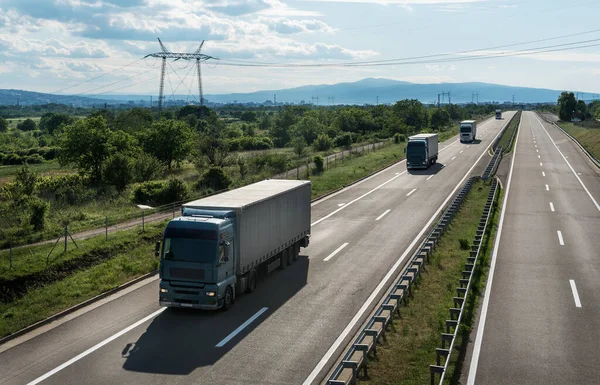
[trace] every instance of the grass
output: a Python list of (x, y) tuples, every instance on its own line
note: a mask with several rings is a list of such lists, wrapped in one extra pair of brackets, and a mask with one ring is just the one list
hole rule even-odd
[[(53, 175), (62, 173), (66, 173), (75, 172), (72, 168), (63, 167), (56, 161), (48, 161), (48, 162), (37, 164), (30, 164), (29, 166), (32, 171), (38, 173), (42, 176)], [(0, 178), (3, 182), (7, 182), (12, 180), (18, 169), (22, 168), (24, 165), (4, 165), (0, 167)]]
[(40, 124), (39, 123), (41, 119), (41, 117), (23, 117), (21, 118), (9, 118), (5, 120), (7, 120), (9, 124), (9, 128), (11, 128), (16, 129), (18, 124), (28, 119), (32, 119), (36, 124), (36, 126)]
[[(396, 332), (387, 332), (387, 342), (378, 347), (378, 356), (369, 362), (369, 379), (363, 379), (361, 383), (377, 385), (390, 384), (424, 384), (430, 381), (429, 365), (435, 364), (435, 349), (441, 346), (440, 333), (445, 332), (445, 320), (449, 318), (449, 308), (453, 307), (453, 298), (456, 294), (456, 288), (469, 251), (461, 249), (460, 239), (465, 239), (471, 244), (490, 189), (490, 184), (479, 180), (473, 186), (459, 212), (438, 244), (435, 251), (430, 258), (428, 265), (415, 287), (412, 298), (402, 310), (402, 319), (394, 321)], [(460, 373), (460, 365), (463, 349), (460, 353), (455, 351), (452, 357), (452, 364), (447, 375), (456, 384)], [(462, 331), (468, 332), (473, 318), (473, 309), (476, 301), (469, 301)], [(468, 333), (461, 332), (456, 342), (459, 347), (468, 339)], [(491, 242), (488, 233), (483, 245), (485, 253), (489, 252)], [(474, 281), (474, 292), (478, 293), (482, 286), (479, 275), (479, 281)], [(478, 297), (471, 294), (471, 299)]]
[[(352, 155), (352, 157), (345, 156), (344, 160), (338, 157), (334, 164), (331, 160), (329, 163), (330, 168), (319, 174), (309, 176), (312, 183), (312, 197), (314, 198), (342, 187), (375, 171), (394, 162), (404, 158), (404, 150), (406, 143), (392, 144), (374, 152)], [(307, 177), (301, 173), (300, 178)]]
[(521, 111), (518, 111), (511, 120), (508, 127), (504, 132), (498, 143), (498, 146), (501, 146), (503, 150), (503, 153), (508, 153), (512, 148), (512, 144), (515, 142), (511, 143), (511, 148), (507, 148), (513, 134), (517, 129), (519, 125), (521, 117)]
[[(8, 335), (95, 296), (118, 286), (125, 282), (157, 269), (159, 261), (154, 255), (154, 240), (160, 236), (165, 224), (165, 222), (147, 225), (145, 234), (138, 229), (120, 232), (106, 243), (101, 237), (91, 240), (86, 240), (76, 251), (73, 245), (69, 252), (59, 259), (63, 261), (86, 254), (92, 254), (103, 248), (110, 248), (115, 251), (107, 258), (85, 269), (75, 270), (62, 279), (47, 284), (39, 283), (30, 285), (25, 293), (12, 301), (0, 301), (0, 337)], [(26, 258), (38, 268), (45, 268), (45, 259), (47, 249), (31, 250), (32, 255)], [(6, 261), (3, 255), (1, 277), (10, 279), (14, 283), (16, 278), (31, 270), (17, 267), (15, 271), (7, 273), (4, 268)]]
[(580, 144), (589, 151), (592, 155), (598, 159), (600, 159), (600, 128), (587, 128), (573, 123), (567, 122), (559, 122), (558, 125), (580, 142)]

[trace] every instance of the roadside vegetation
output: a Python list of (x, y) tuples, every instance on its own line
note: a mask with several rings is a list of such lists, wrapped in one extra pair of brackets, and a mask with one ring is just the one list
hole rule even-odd
[[(113, 223), (141, 216), (138, 204), (155, 207), (202, 196), (213, 192), (236, 187), (276, 175), (309, 163), (315, 166), (314, 159), (346, 149), (408, 136), (420, 132), (439, 132), (441, 140), (455, 134), (454, 123), (459, 120), (490, 113), (495, 106), (446, 106), (441, 109), (426, 106), (415, 100), (402, 100), (393, 105), (320, 107), (303, 106), (262, 107), (226, 106), (215, 109), (193, 106), (165, 110), (160, 117), (153, 110), (138, 108), (114, 110), (75, 109), (53, 105), (22, 109), (25, 117), (19, 117), (17, 107), (3, 106), (0, 112), (0, 153), (0, 247), (7, 248), (12, 238), (13, 246), (58, 237), (67, 224), (71, 232), (104, 226), (106, 220)], [(374, 171), (368, 165), (362, 171)]]
[(600, 122), (596, 121), (594, 122), (583, 122), (579, 123), (563, 122), (559, 122), (558, 125), (571, 135), (585, 148), (596, 158), (600, 160)]
[[(511, 139), (518, 128), (520, 123), (522, 111), (518, 111), (513, 117), (510, 122), (508, 127), (504, 132), (497, 145), (502, 147), (503, 153), (507, 153), (512, 151), (512, 147), (514, 143), (514, 139), (511, 144)], [(510, 149), (509, 147), (510, 144)]]
[[(395, 332), (391, 328), (386, 335), (388, 341), (377, 347), (377, 357), (369, 360), (369, 378), (360, 380), (360, 383), (379, 385), (387, 384), (420, 385), (430, 382), (429, 365), (434, 364), (436, 358), (435, 349), (441, 346), (440, 333), (445, 332), (445, 320), (449, 318), (449, 308), (453, 307), (453, 301), (462, 271), (470, 250), (470, 245), (475, 235), (477, 226), (490, 190), (490, 182), (484, 182), (480, 180), (475, 183), (448, 230), (440, 240), (426, 267), (413, 289), (413, 295), (406, 305), (402, 306), (402, 318), (394, 320)], [(464, 357), (478, 299), (483, 290), (498, 214), (498, 197), (491, 213), (491, 223), (483, 240), (480, 265), (473, 277), (472, 289), (467, 304), (465, 316), (456, 341), (457, 351), (453, 352), (452, 359), (446, 378), (453, 384), (459, 384), (461, 363)]]

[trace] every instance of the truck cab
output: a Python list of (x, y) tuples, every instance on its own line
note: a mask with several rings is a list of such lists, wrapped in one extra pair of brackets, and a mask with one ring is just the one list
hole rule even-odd
[(465, 142), (472, 142), (476, 140), (476, 121), (474, 120), (465, 120), (460, 123), (460, 141), (464, 143)]
[(499, 109), (498, 108), (495, 112), (495, 118), (498, 120), (502, 119), (502, 111)]
[(172, 307), (184, 307), (204, 309), (229, 308), (234, 300), (236, 280), (234, 257), (235, 221), (228, 212), (224, 212), (217, 216), (201, 215), (181, 216), (170, 221), (164, 231), (162, 246), (160, 250), (160, 285), (159, 302), (161, 306)]

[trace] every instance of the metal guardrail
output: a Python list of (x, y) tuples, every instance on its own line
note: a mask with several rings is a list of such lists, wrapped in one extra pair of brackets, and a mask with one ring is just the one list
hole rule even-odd
[[(460, 280), (460, 286), (456, 288), (457, 295), (454, 299), (454, 307), (449, 309), (450, 319), (445, 321), (446, 327), (446, 333), (441, 333), (442, 347), (436, 349), (436, 365), (430, 365), (431, 385), (436, 384), (436, 375), (439, 374), (440, 378), (438, 384), (442, 385), (445, 378), (459, 328), (464, 313), (466, 301), (480, 254), (482, 242), (488, 227), (493, 203), (495, 199), (498, 183), (496, 178), (492, 182), (490, 192), (481, 217), (469, 256)], [(442, 367), (441, 363), (441, 357), (446, 358)], [(446, 343), (451, 343), (446, 350)]]
[(400, 309), (401, 305), (411, 293), (412, 285), (425, 267), (428, 258), (432, 253), (435, 246), (454, 218), (477, 177), (470, 177), (455, 197), (450, 205), (444, 212), (438, 223), (429, 233), (405, 266), (399, 278), (394, 285), (353, 343), (347, 350), (327, 381), (328, 385), (355, 384), (360, 370), (367, 376), (367, 362), (369, 354), (376, 356), (377, 352), (377, 345), (380, 338), (385, 340), (388, 327), (393, 327), (394, 316), (400, 317)]
[(536, 112), (542, 119), (549, 123), (553, 125), (561, 131), (575, 143), (589, 158), (599, 169), (600, 167), (600, 160), (597, 158), (592, 154), (575, 138), (565, 130), (554, 122), (549, 120), (545, 116), (538, 112)]
[(498, 146), (500, 147), (497, 147), (485, 170), (481, 177), (484, 181), (490, 178), (490, 176), (494, 175), (495, 172), (499, 164), (502, 157), (502, 146)]

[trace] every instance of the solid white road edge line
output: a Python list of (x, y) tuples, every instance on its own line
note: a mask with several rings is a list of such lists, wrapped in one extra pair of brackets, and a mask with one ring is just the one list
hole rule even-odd
[(228, 342), (232, 339), (244, 329), (248, 326), (259, 317), (266, 311), (269, 309), (266, 307), (264, 307), (261, 309), (250, 318), (241, 325), (215, 346), (215, 347), (219, 348), (222, 347)]
[(577, 179), (597, 208), (600, 212), (600, 206), (598, 203), (591, 194), (583, 182), (579, 177), (571, 165), (562, 152), (551, 137), (546, 129), (536, 116), (535, 117), (536, 119), (540, 125), (546, 133), (552, 143), (563, 158), (571, 170), (574, 175)]
[(387, 210), (382, 214), (378, 217), (377, 216), (376, 221), (379, 221), (381, 219), (392, 210), (389, 209)]
[(168, 308), (164, 307), (151, 314), (117, 333), (110, 337), (95, 345), (82, 353), (52, 370), (32, 381), (27, 384), (29, 385), (33, 385), (37, 384), (62, 370), (81, 359), (100, 348), (116, 339), (144, 323), (157, 316)]
[(303, 385), (310, 385), (321, 371), (347, 336), (352, 330), (356, 323), (360, 320), (371, 304), (378, 296), (380, 292), (386, 285), (386, 284), (407, 256), (411, 250), (437, 217), (444, 207), (452, 197), (486, 153), (501, 132), (500, 130), (496, 135), (456, 186), (414, 239), (397, 261), (393, 265), (349, 323), (341, 333), (316, 366), (303, 383)]
[(564, 246), (564, 241), (562, 233), (559, 229), (557, 232), (557, 233), (559, 241), (559, 244), (562, 246)]
[(328, 256), (324, 259), (324, 261), (328, 261), (332, 258), (349, 244), (347, 243), (345, 243), (342, 245)]
[(571, 288), (575, 303), (576, 307), (582, 307), (581, 303), (576, 286), (575, 281), (571, 279), (572, 280), (569, 280)]
[[(503, 200), (502, 210), (500, 216), (496, 238), (494, 246), (490, 268), (488, 274), (488, 279), (484, 296), (479, 324), (478, 324), (476, 337), (468, 377), (467, 385), (474, 385), (476, 376), (482, 341), (489, 302), (492, 286), (498, 251), (501, 238), (505, 214), (510, 190), (514, 166), (518, 145), (519, 135), (517, 135), (513, 152), (506, 190)], [(519, 124), (519, 134), (522, 121)]]

